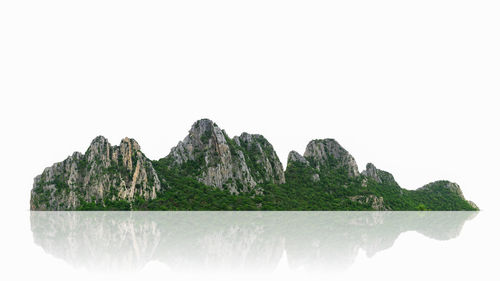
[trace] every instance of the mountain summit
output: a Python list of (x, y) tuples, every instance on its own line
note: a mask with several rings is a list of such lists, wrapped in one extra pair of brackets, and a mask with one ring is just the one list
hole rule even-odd
[(208, 119), (200, 119), (193, 124), (187, 136), (174, 147), (166, 157), (151, 162), (141, 151), (139, 145), (134, 139), (124, 138), (118, 146), (111, 146), (106, 138), (99, 136), (92, 141), (85, 154), (75, 152), (65, 160), (45, 169), (34, 181), (30, 204), (31, 210), (478, 210), (477, 205), (465, 199), (459, 185), (446, 181), (436, 181), (416, 190), (407, 190), (400, 187), (390, 173), (378, 169), (370, 162), (361, 174), (353, 156), (334, 139), (311, 140), (302, 155), (295, 151), (289, 153), (286, 172), (272, 145), (262, 135), (243, 133), (232, 138), (214, 122)]
[(165, 163), (170, 169), (174, 169), (187, 176), (192, 177), (205, 184), (229, 191), (234, 194), (252, 191), (262, 193), (257, 184), (271, 183), (280, 184), (285, 183), (284, 172), (281, 163), (271, 144), (263, 136), (245, 133), (230, 139), (224, 130), (220, 129), (215, 123), (207, 119), (203, 119), (194, 123), (185, 139), (171, 150), (170, 154), (159, 161)]
[(107, 139), (102, 136), (98, 136), (91, 143), (85, 154), (75, 152), (65, 160), (45, 169), (41, 174), (35, 178), (31, 196), (30, 206), (32, 210), (70, 210), (78, 208), (83, 202), (92, 203), (102, 202), (103, 206), (107, 202), (125, 201), (129, 202), (138, 197), (148, 200), (154, 200), (161, 188), (159, 178), (151, 162), (140, 150), (140, 146), (134, 139), (124, 138), (118, 146), (111, 146)]

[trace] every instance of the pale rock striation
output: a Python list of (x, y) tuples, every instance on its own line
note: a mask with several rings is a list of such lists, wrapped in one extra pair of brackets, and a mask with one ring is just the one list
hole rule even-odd
[(335, 171), (340, 168), (346, 170), (349, 177), (356, 177), (360, 175), (355, 159), (339, 144), (333, 139), (323, 139), (321, 140), (313, 140), (309, 142), (303, 156), (295, 151), (291, 151), (288, 156), (287, 166), (297, 163), (304, 164), (308, 167), (312, 168), (314, 172), (311, 178), (314, 182), (320, 181), (320, 172), (330, 172)]
[(45, 169), (42, 174), (35, 178), (31, 194), (30, 209), (35, 210), (72, 210), (80, 206), (81, 202), (93, 202), (109, 200), (120, 200), (133, 201), (136, 195), (147, 200), (156, 198), (157, 193), (160, 189), (160, 182), (151, 162), (140, 150), (139, 144), (134, 139), (124, 138), (118, 146), (111, 146), (106, 138), (98, 135), (92, 142), (85, 154), (75, 152), (65, 160)]
[[(333, 139), (317, 139), (309, 142), (303, 155), (291, 150), (288, 156), (286, 178), (283, 167), (273, 147), (262, 135), (243, 133), (230, 139), (225, 131), (209, 119), (201, 119), (193, 124), (188, 135), (163, 158), (152, 162), (141, 151), (139, 144), (134, 139), (124, 138), (118, 146), (111, 146), (106, 138), (99, 136), (94, 139), (85, 154), (75, 152), (65, 160), (45, 169), (41, 174), (35, 178), (31, 193), (30, 208), (34, 210), (70, 210), (100, 207), (113, 209), (117, 206), (122, 209), (132, 208), (132, 203), (147, 201), (160, 197), (177, 187), (177, 181), (192, 183), (193, 179), (206, 185), (228, 191), (233, 194), (250, 193), (250, 199), (254, 194), (261, 195), (268, 184), (280, 185), (285, 188), (291, 189), (302, 186), (320, 188), (331, 194), (336, 189), (342, 189), (343, 200), (356, 202), (376, 210), (385, 210), (408, 207), (417, 202), (426, 207), (442, 209), (442, 201), (451, 198), (465, 209), (478, 209), (474, 202), (466, 201), (459, 185), (448, 181), (437, 181), (426, 185), (416, 190), (405, 190), (401, 188), (390, 173), (376, 168), (372, 163), (368, 163), (365, 170), (361, 173), (353, 156)], [(414, 200), (414, 203), (403, 200), (405, 196)], [(394, 205), (398, 199), (403, 205)], [(445, 208), (456, 208), (451, 205)], [(259, 202), (258, 209), (263, 206)]]
[[(288, 156), (287, 162), (287, 166), (296, 164), (305, 165), (305, 167), (311, 168), (311, 167), (307, 159), (305, 158), (297, 152), (295, 151), (291, 151)], [(320, 177), (319, 174), (315, 173), (313, 173), (310, 178), (313, 182), (316, 182), (320, 181)]]
[(287, 163), (289, 164), (293, 162), (297, 162), (302, 163), (308, 165), (309, 165), (308, 161), (301, 155), (297, 152), (295, 151), (291, 151), (288, 156), (288, 158)]
[(374, 164), (370, 163), (366, 164), (366, 168), (361, 174), (367, 177), (372, 179), (378, 183), (386, 185), (394, 185), (399, 187), (399, 185), (394, 178), (394, 176), (390, 173), (376, 168)]
[(184, 166), (189, 164), (197, 168), (195, 172), (190, 175), (206, 185), (228, 190), (235, 194), (252, 191), (261, 192), (256, 185), (263, 183), (273, 183), (280, 184), (285, 182), (283, 167), (277, 155), (272, 146), (263, 136), (244, 133), (237, 137), (230, 139), (225, 132), (209, 119), (201, 119), (193, 124), (188, 134), (183, 141), (173, 148), (168, 156), (164, 158), (171, 168), (183, 170)]
[(338, 142), (333, 139), (323, 139), (319, 140), (313, 140), (307, 145), (306, 150), (303, 156), (308, 160), (310, 164), (320, 170), (322, 167), (335, 168), (345, 168), (347, 172), (350, 177), (355, 177), (359, 176), (358, 166), (353, 156), (349, 154), (349, 152), (342, 147)]
[(369, 205), (375, 210), (379, 211), (383, 211), (390, 210), (390, 208), (384, 205), (384, 201), (383, 197), (379, 197), (374, 195), (355, 195), (357, 196), (352, 196), (348, 198), (353, 202), (357, 202), (362, 204)]
[(234, 137), (233, 139), (237, 145), (247, 152), (248, 158), (250, 158), (245, 160), (252, 162), (252, 166), (259, 169), (256, 171), (251, 171), (257, 183), (263, 183), (268, 182), (278, 184), (285, 183), (285, 179), (283, 167), (273, 147), (262, 135), (256, 134), (249, 134), (244, 132), (239, 136)]
[(378, 175), (376, 167), (371, 163), (368, 163), (366, 166), (366, 170), (362, 172), (362, 174), (373, 179), (374, 180), (379, 183), (382, 183), (382, 181)]
[(417, 189), (417, 191), (430, 191), (437, 188), (447, 189), (453, 193), (457, 194), (461, 199), (465, 200), (465, 198), (461, 190), (459, 185), (455, 183), (443, 180), (439, 180), (441, 181), (437, 181), (424, 185), (424, 186)]

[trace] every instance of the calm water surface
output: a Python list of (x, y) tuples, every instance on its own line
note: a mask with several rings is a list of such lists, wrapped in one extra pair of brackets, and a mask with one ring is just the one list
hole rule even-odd
[[(227, 278), (251, 276), (290, 278), (301, 276), (313, 276), (325, 278), (343, 276), (369, 276), (370, 269), (375, 275), (380, 268), (379, 264), (390, 269), (385, 279), (390, 279), (390, 272), (396, 272), (412, 263), (416, 271), (410, 274), (406, 269), (399, 273), (419, 277), (417, 269), (428, 260), (433, 260), (436, 255), (443, 255), (441, 261), (443, 270), (454, 259), (467, 260), (471, 255), (469, 247), (460, 249), (461, 243), (449, 243), (460, 238), (461, 232), (481, 214), (477, 212), (30, 212), (30, 226), (34, 243), (44, 251), (47, 258), (60, 260), (76, 271), (96, 277), (102, 276), (113, 277), (127, 272), (133, 275), (139, 273), (164, 274), (166, 278), (193, 278), (202, 276), (206, 278)], [(403, 233), (410, 235), (402, 238), (401, 246), (406, 250), (396, 249), (391, 253)], [(393, 267), (388, 266), (384, 260), (391, 262)], [(433, 269), (435, 274), (440, 274), (439, 269)], [(377, 259), (378, 255), (382, 256), (382, 261)]]
[(365, 280), (369, 279), (398, 280), (446, 279), (467, 280), (482, 276), (481, 280), (498, 280), (498, 215), (484, 212), (26, 212), (26, 224), (15, 228), (19, 232), (3, 231), (9, 239), (3, 239), (2, 258), (8, 266), (2, 271), (9, 277), (25, 278), (34, 276), (40, 280), (183, 280), (253, 280), (257, 277), (262, 280), (302, 280), (307, 279), (336, 280)]

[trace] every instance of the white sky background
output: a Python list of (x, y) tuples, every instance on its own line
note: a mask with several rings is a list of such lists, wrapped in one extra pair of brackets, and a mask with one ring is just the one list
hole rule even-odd
[(232, 137), (244, 131), (263, 134), (274, 146), (284, 165), (290, 149), (303, 153), (310, 139), (331, 137), (340, 142), (356, 159), (361, 172), (368, 161), (392, 173), (403, 187), (413, 189), (435, 180), (446, 179), (459, 183), (466, 196), (485, 210), (497, 208), (500, 133), (498, 129), (500, 81), (500, 8), (497, 1), (176, 1), (4, 1), (0, 2), (0, 99), (2, 192), (4, 200), (2, 208), (27, 211), (33, 178), (55, 162), (62, 161), (74, 151), (84, 152), (95, 136), (104, 135), (115, 145), (125, 136), (136, 138), (149, 159), (157, 159), (167, 155), (172, 147), (185, 137), (192, 123), (203, 117), (211, 118)]

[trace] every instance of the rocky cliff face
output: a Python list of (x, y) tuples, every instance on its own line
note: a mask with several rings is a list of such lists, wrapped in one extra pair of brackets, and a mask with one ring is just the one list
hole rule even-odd
[(366, 167), (366, 170), (362, 172), (362, 174), (368, 177), (373, 179), (374, 180), (379, 183), (382, 183), (382, 181), (378, 175), (376, 167), (371, 163), (368, 163)]
[(284, 172), (282, 164), (277, 155), (273, 147), (262, 135), (243, 133), (241, 135), (233, 138), (238, 147), (242, 149), (247, 157), (246, 161), (250, 164), (250, 170), (257, 183), (263, 183), (268, 182), (270, 183), (281, 184), (285, 182)]
[(354, 202), (357, 202), (363, 204), (369, 205), (374, 209), (372, 210), (382, 211), (386, 211), (391, 210), (389, 207), (385, 206), (383, 197), (378, 197), (374, 195), (357, 195), (355, 196), (350, 196), (349, 199)]
[(465, 200), (465, 198), (461, 190), (459, 185), (455, 183), (443, 180), (439, 181), (436, 181), (423, 186), (423, 187), (418, 188), (417, 191), (438, 191), (443, 190), (448, 191), (457, 195), (462, 199)]
[(291, 151), (288, 156), (288, 158), (287, 163), (290, 164), (296, 162), (304, 164), (309, 165), (309, 162), (301, 155), (297, 152), (295, 151)]
[(78, 208), (82, 201), (93, 202), (108, 200), (121, 200), (132, 201), (136, 195), (148, 200), (156, 198), (156, 194), (160, 189), (159, 180), (150, 160), (146, 158), (140, 150), (139, 144), (134, 139), (124, 138), (118, 146), (111, 146), (106, 138), (99, 136), (93, 140), (87, 151), (83, 154), (76, 152), (65, 160), (45, 169), (42, 174), (36, 177), (31, 194), (30, 209), (35, 210), (65, 210)]
[(360, 175), (355, 159), (341, 146), (334, 139), (323, 139), (321, 140), (311, 140), (307, 146), (303, 156), (295, 151), (291, 151), (288, 156), (288, 160), (287, 167), (291, 165), (298, 164), (307, 170), (306, 174), (308, 174), (307, 178), (312, 180), (313, 182), (317, 182), (321, 180), (320, 174), (336, 173), (341, 174), (346, 174), (349, 178), (354, 178)]
[[(118, 146), (111, 146), (106, 138), (100, 136), (94, 139), (85, 154), (76, 152), (65, 160), (45, 169), (42, 174), (36, 177), (31, 194), (30, 209), (36, 210), (106, 209), (164, 209), (191, 208), (205, 208), (208, 201), (222, 208), (245, 209), (285, 209), (290, 207), (308, 209), (312, 206), (319, 208), (341, 209), (410, 210), (422, 209), (441, 210), (478, 210), (474, 203), (465, 199), (460, 188), (457, 184), (446, 181), (433, 182), (417, 190), (406, 190), (401, 188), (390, 173), (376, 168), (373, 164), (369, 163), (361, 174), (353, 156), (333, 139), (311, 140), (302, 156), (293, 150), (288, 157), (286, 177), (281, 163), (272, 145), (261, 135), (244, 133), (231, 139), (224, 130), (208, 119), (201, 119), (193, 124), (187, 136), (173, 148), (168, 156), (152, 163), (141, 151), (139, 145), (134, 139), (124, 138)], [(263, 197), (253, 195), (263, 195), (268, 183), (276, 185), (266, 189), (271, 197), (285, 193), (289, 196), (282, 201), (275, 201), (268, 206), (262, 204)], [(237, 198), (228, 193), (215, 191), (200, 184), (196, 180), (206, 185), (228, 191), (233, 194), (246, 194)], [(177, 198), (179, 192), (184, 192), (185, 198)], [(201, 188), (201, 193), (191, 187)], [(195, 196), (199, 202), (192, 201)]]
[(374, 164), (370, 163), (369, 162), (366, 166), (366, 170), (364, 170), (361, 174), (367, 177), (372, 179), (378, 183), (386, 185), (394, 185), (399, 187), (398, 183), (396, 181), (391, 173), (381, 170), (377, 169)]
[(229, 190), (234, 194), (255, 190), (258, 183), (284, 183), (284, 174), (282, 165), (272, 146), (263, 136), (244, 133), (232, 139), (212, 121), (207, 119), (203, 119), (194, 123), (187, 137), (170, 151), (172, 152), (163, 160), (168, 162), (171, 168), (184, 172), (207, 185)]
[(358, 167), (354, 158), (337, 142), (333, 139), (323, 139), (321, 140), (312, 140), (307, 146), (303, 157), (308, 160), (310, 164), (318, 169), (325, 167), (329, 169), (335, 168), (333, 169), (341, 168), (345, 169), (350, 177), (354, 177), (359, 176)]

